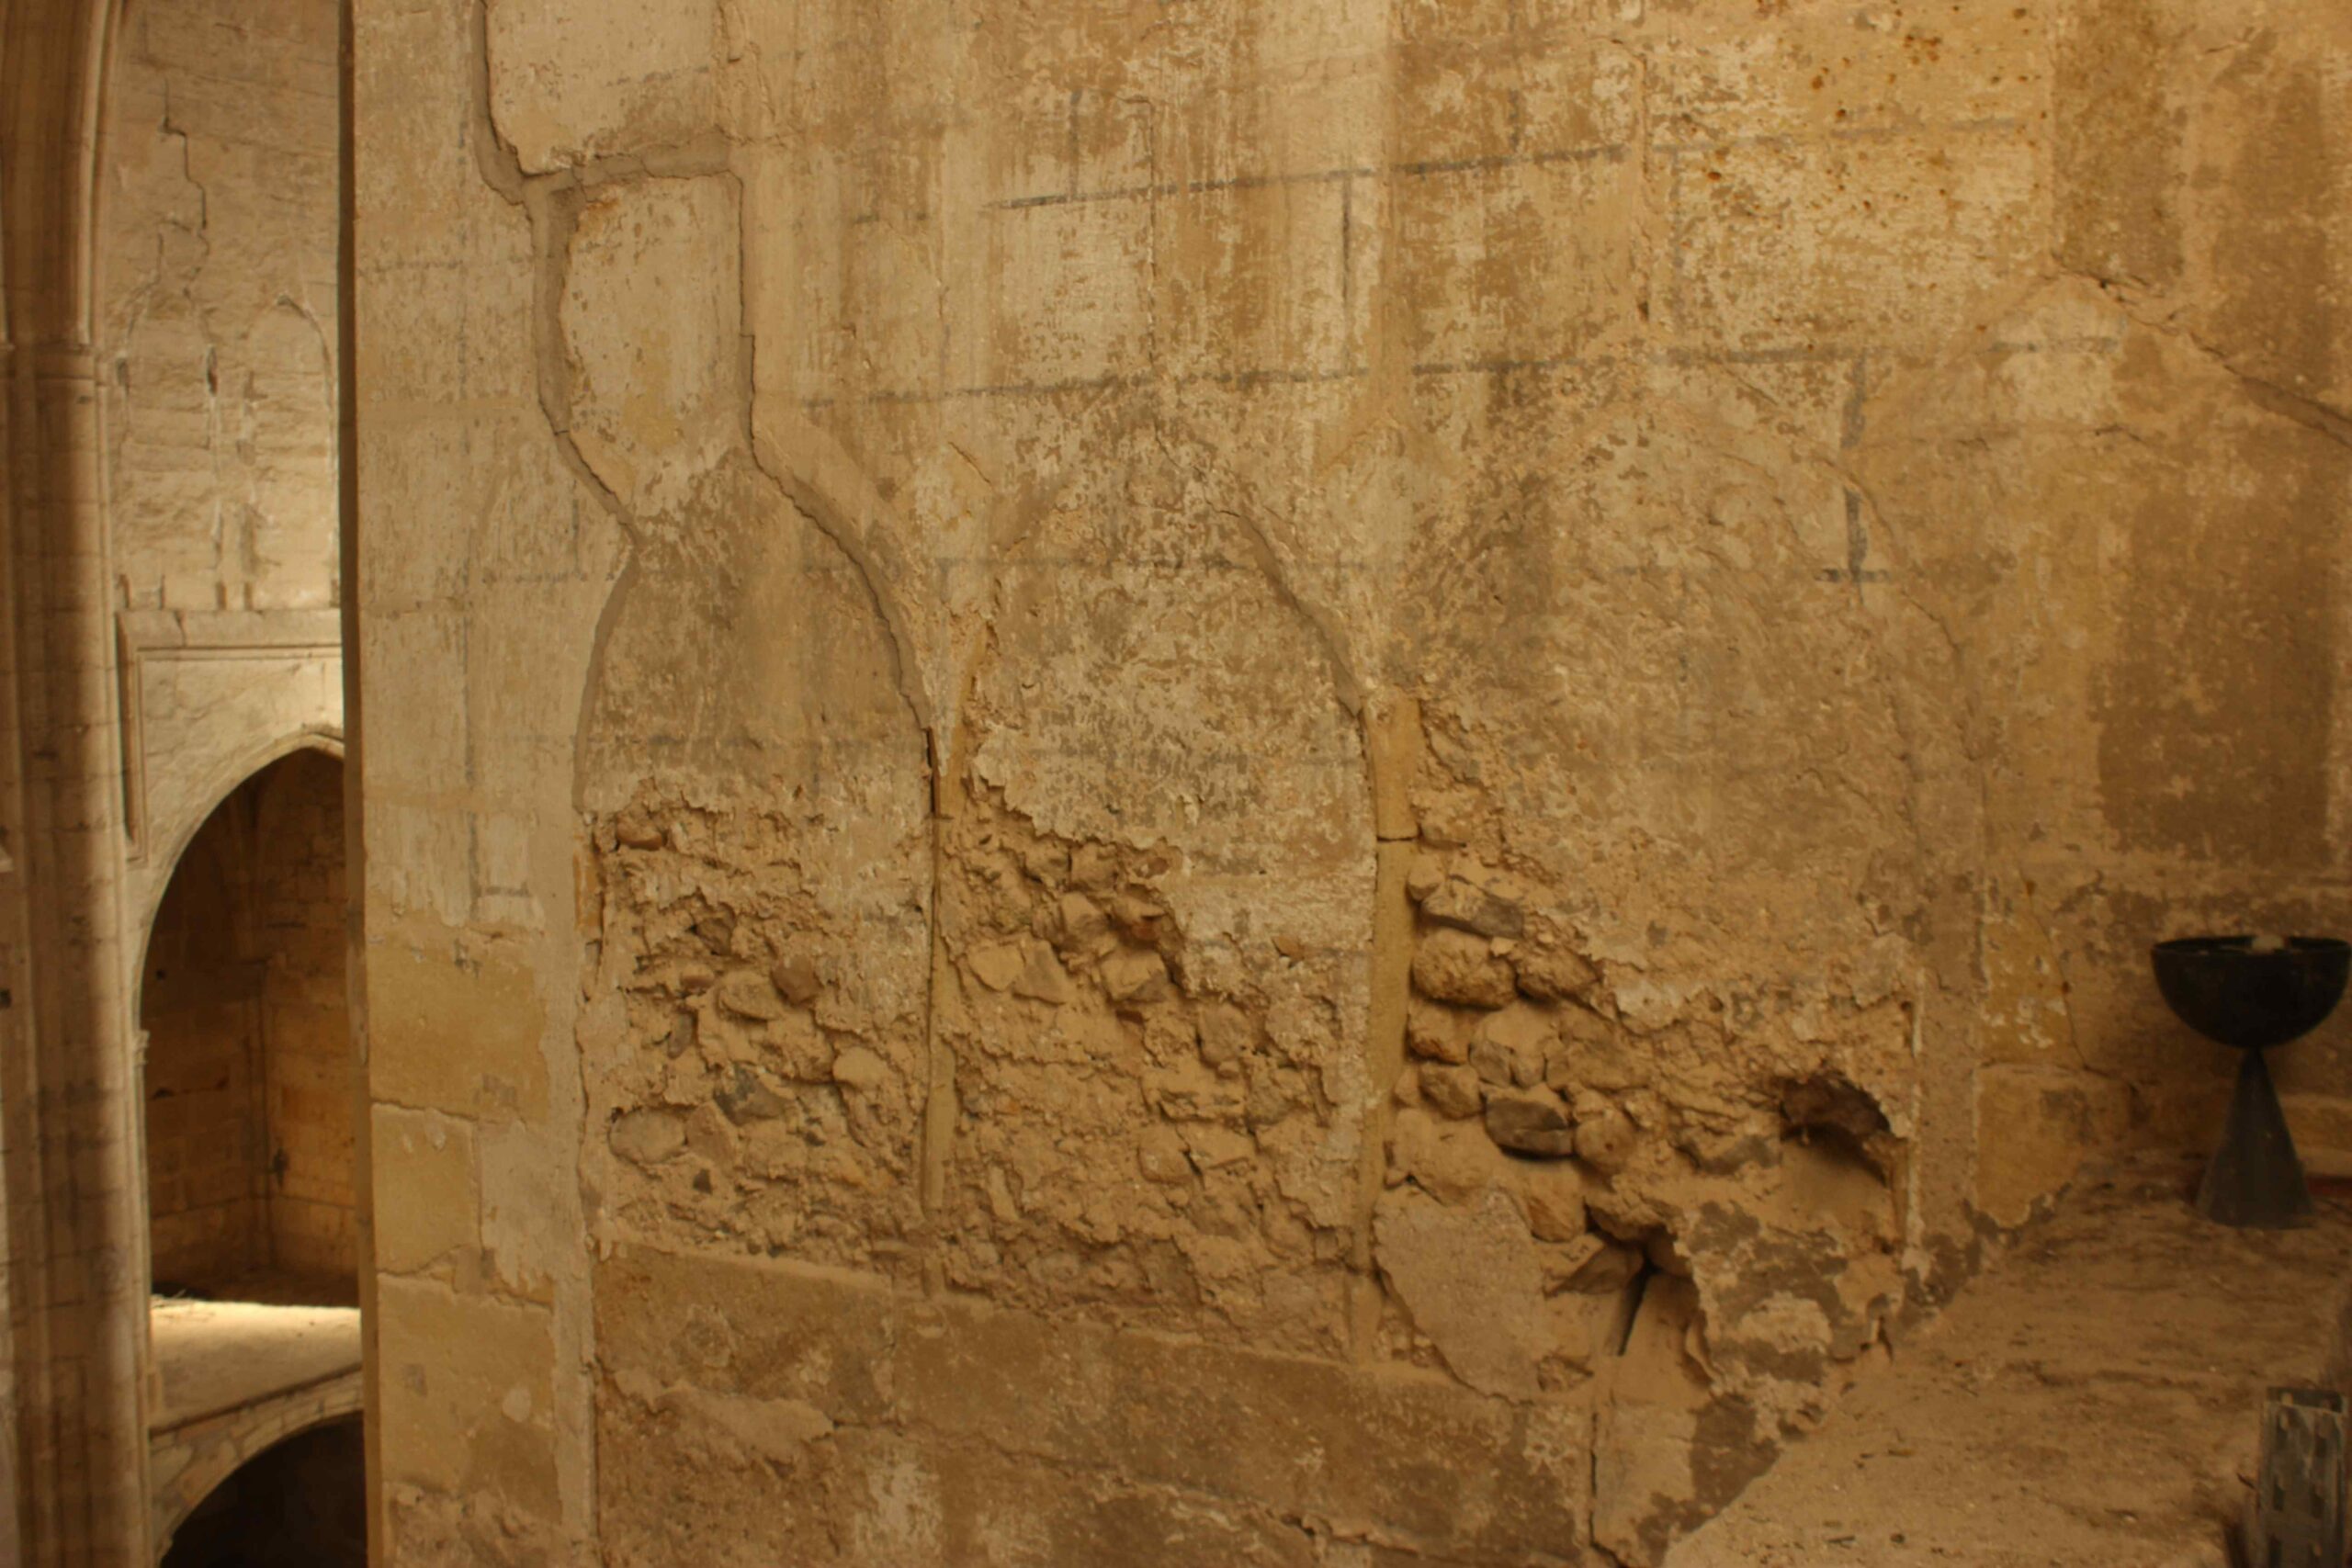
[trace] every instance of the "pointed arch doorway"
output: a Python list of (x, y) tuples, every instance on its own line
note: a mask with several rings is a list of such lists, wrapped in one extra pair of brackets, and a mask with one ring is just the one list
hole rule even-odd
[(330, 1306), (356, 1304), (356, 1066), (346, 1009), (343, 761), (326, 750), (301, 749), (266, 764), (230, 793), (192, 838), (173, 872), (150, 931), (139, 979), (138, 1021), (145, 1042), (143, 1094), (152, 1281), (159, 1297)]

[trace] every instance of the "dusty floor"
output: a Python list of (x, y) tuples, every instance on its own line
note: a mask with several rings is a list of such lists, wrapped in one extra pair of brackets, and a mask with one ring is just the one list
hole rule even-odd
[(272, 1269), (252, 1271), (209, 1293), (209, 1300), (287, 1306), (357, 1307), (358, 1300), (356, 1275)]
[(2183, 1200), (2190, 1168), (2143, 1165), (2078, 1190), (2062, 1212), (1991, 1264), (1928, 1333), (1857, 1388), (1826, 1423), (1668, 1560), (1677, 1568), (1768, 1568), (1793, 1564), (1891, 1568), (1958, 1562), (1990, 1568), (2156, 1568), (2223, 1563), (2225, 1530), (2243, 1506), (2253, 1465), (2256, 1411), (2266, 1386), (2315, 1380), (2332, 1354), (2343, 1289), (2352, 1275), (2352, 1200), (2324, 1192), (2320, 1224), (2305, 1231), (2271, 1235), (2223, 1231), (2197, 1218)]
[(360, 1317), (356, 1308), (274, 1305), (247, 1302), (157, 1302), (152, 1310), (152, 1335), (161, 1394), (151, 1415), (151, 1426), (164, 1431), (204, 1416), (247, 1405), (349, 1372), (360, 1366)]

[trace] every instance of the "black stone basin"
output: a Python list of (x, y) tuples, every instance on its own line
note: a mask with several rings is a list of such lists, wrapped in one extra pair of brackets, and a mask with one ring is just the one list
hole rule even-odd
[(2245, 1228), (2283, 1228), (2311, 1223), (2312, 1201), (2263, 1053), (2305, 1035), (2327, 1018), (2342, 998), (2352, 965), (2352, 947), (2340, 940), (2319, 938), (2256, 939), (2246, 936), (2204, 936), (2160, 942), (2151, 951), (2154, 975), (2165, 999), (2180, 1021), (2214, 1042), (2244, 1051), (2221, 1145), (2209, 1164), (2196, 1200), (2199, 1212), (2220, 1224)]
[(2177, 1017), (2211, 1041), (2239, 1049), (2263, 1050), (2299, 1039), (2324, 1021), (2342, 998), (2352, 966), (2352, 944), (2327, 938), (2291, 938), (2264, 951), (2248, 936), (2201, 936), (2160, 942), (2153, 950), (2154, 969), (2160, 991)]

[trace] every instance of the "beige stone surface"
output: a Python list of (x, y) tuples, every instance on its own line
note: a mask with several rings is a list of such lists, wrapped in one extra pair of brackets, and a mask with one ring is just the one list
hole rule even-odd
[(374, 1207), (375, 1268), (390, 1274), (433, 1269), (478, 1243), (481, 1209), (474, 1131), (472, 1123), (429, 1111), (419, 1112), (380, 1103), (374, 1108), (371, 1144), (374, 1171), (386, 1197)]
[(545, 1114), (544, 1065), (537, 1050), (545, 1012), (531, 974), (518, 955), (494, 943), (472, 943), (420, 934), (407, 946), (387, 931), (369, 963), (371, 1027), (390, 1046), (387, 1058), (371, 1064), (370, 1090), (378, 1102), (484, 1119), (537, 1118)]
[(383, 1478), (396, 1500), (401, 1490), (423, 1487), (494, 1499), (498, 1506), (546, 1516), (557, 1506), (551, 1449), (553, 1343), (546, 1312), (455, 1292), (436, 1283), (388, 1278), (378, 1284), (379, 1343), (383, 1363), (374, 1411), (388, 1447)]
[[(1021, 1563), (1655, 1562), (1969, 1275), (1984, 1229), (2018, 1224), (2102, 1149), (2201, 1137), (2225, 1066), (2164, 1016), (2143, 976), (2146, 942), (2203, 926), (2327, 929), (2346, 919), (2337, 514), (2347, 489), (2340, 159), (2347, 24), (2318, 1), (2055, 0), (1994, 7), (1367, 3), (1135, 8), (360, 2), (356, 177), (371, 1093), (435, 1192), (466, 1190), (427, 1124), (475, 1144), (474, 1222), (398, 1218), (383, 1298), (390, 1560)], [(2281, 1057), (2307, 1126), (2352, 1096), (2342, 1023)], [(478, 1328), (531, 1375), (432, 1359), (436, 1336)]]
[[(1581, 1435), (1589, 1415), (1576, 1405), (1530, 1406), (1476, 1394), (1442, 1376), (1394, 1369), (1368, 1376), (1331, 1361), (1046, 1320), (956, 1299), (933, 1303), (898, 1297), (877, 1280), (749, 1258), (677, 1259), (629, 1249), (597, 1270), (605, 1379), (599, 1403), (612, 1479), (603, 1514), (608, 1543), (631, 1558), (756, 1563), (830, 1537), (837, 1561), (915, 1563), (1114, 1562), (1122, 1549), (1176, 1562), (1320, 1562), (1332, 1540), (1419, 1542), (1451, 1560), (1551, 1562), (1577, 1533), (1588, 1472)], [(794, 1440), (750, 1463), (740, 1458), (745, 1428)], [(1466, 1472), (1454, 1457), (1475, 1450), (1483, 1462)]]
[(106, 226), (98, 239), (102, 341), (107, 345), (110, 560), (125, 606), (192, 611), (331, 607), (339, 580), (334, 479), (336, 28), (334, 7), (316, 0), (264, 10), (218, 0), (134, 0), (118, 22), (109, 87)]

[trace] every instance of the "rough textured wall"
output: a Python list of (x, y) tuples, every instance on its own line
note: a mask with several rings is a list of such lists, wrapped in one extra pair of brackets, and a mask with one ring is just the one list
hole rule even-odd
[[(358, 119), (368, 908), (388, 1547), (393, 1561), (892, 1563), (1643, 1562), (1725, 1496), (2091, 1150), (2196, 1128), (2223, 1066), (2156, 1014), (2139, 967), (2145, 941), (2206, 924), (2329, 926), (2341, 919), (2336, 543), (2346, 479), (2341, 135), (2352, 27), (2322, 4), (1714, 5), (1613, 0), (1106, 7), (616, 0), (362, 1)], [(2340, 1031), (2293, 1066), (2309, 1126), (2345, 1107)]]
[(263, 775), (255, 809), (256, 860), (250, 945), (264, 968), (260, 992), (265, 1115), (269, 1147), (268, 1231), (270, 1261), (280, 1270), (319, 1278), (348, 1278), (356, 1272), (356, 1055), (350, 1031), (345, 971), (346, 928), (342, 763), (326, 753), (306, 750), (275, 765)]
[(126, 607), (211, 611), (330, 605), (338, 581), (334, 471), (337, 80), (335, 6), (323, 0), (262, 6), (232, 0), (130, 0), (120, 18), (108, 87), (111, 115), (101, 249), (103, 339), (107, 350), (107, 475), (113, 570)]

